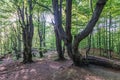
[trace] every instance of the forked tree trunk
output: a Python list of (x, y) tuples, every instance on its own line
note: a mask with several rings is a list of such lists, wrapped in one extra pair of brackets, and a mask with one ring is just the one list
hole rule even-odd
[(32, 53), (31, 55), (32, 51), (32, 41), (34, 28), (33, 24), (32, 15), (33, 15), (32, 11), (33, 9), (32, 0), (28, 0), (27, 4), (28, 2), (28, 6), (25, 6), (24, 2), (23, 0), (23, 4), (21, 8), (19, 5), (15, 5), (18, 7), (18, 11), (19, 23), (21, 24), (22, 30), (23, 44), (24, 42), (23, 47), (24, 48), (23, 55), (23, 63), (29, 63), (33, 62), (32, 59)]
[(32, 51), (32, 42), (34, 29), (32, 17), (33, 13), (32, 12), (33, 8), (32, 4), (32, 0), (30, 0), (28, 1), (29, 7), (29, 16), (28, 20), (29, 20), (27, 25), (29, 25), (25, 27), (30, 27), (26, 30), (25, 28), (26, 32), (28, 32), (28, 35), (26, 35), (28, 41), (27, 42), (26, 41), (27, 45), (26, 44), (24, 50), (26, 51), (23, 51), (27, 54), (26, 57), (27, 55), (26, 62), (29, 63), (33, 62), (32, 57), (32, 53), (31, 55)]
[[(94, 27), (98, 20), (103, 9), (105, 4), (106, 4), (107, 0), (98, 0), (96, 4), (96, 7), (94, 11), (91, 19), (88, 23), (85, 29), (74, 37), (74, 41), (73, 41), (71, 32), (71, 15), (72, 11), (71, 13), (72, 7), (72, 0), (66, 0), (66, 29), (65, 27), (66, 31), (66, 33), (64, 30), (62, 26), (58, 26), (60, 25), (59, 21), (61, 17), (62, 16), (57, 15), (59, 14), (58, 1), (59, 0), (53, 0), (53, 8), (54, 12), (55, 26), (56, 30), (57, 30), (60, 37), (60, 40), (61, 38), (64, 42), (67, 48), (67, 51), (69, 56), (73, 61), (76, 66), (79, 66), (83, 64), (85, 60), (79, 52), (78, 47), (79, 49), (79, 43), (91, 33)], [(72, 44), (72, 40), (73, 42)]]
[[(73, 50), (74, 55), (75, 54), (74, 58), (75, 56), (75, 59), (77, 62), (77, 64), (76, 63), (75, 61), (74, 63), (77, 65), (82, 65), (81, 64), (80, 62), (82, 61), (83, 63), (84, 61), (81, 60), (83, 60), (80, 54), (79, 54), (78, 47), (80, 42), (91, 33), (98, 20), (103, 9), (105, 4), (106, 4), (107, 0), (98, 0), (96, 4), (96, 6), (91, 19), (88, 23), (86, 27), (83, 31), (76, 35), (75, 40), (74, 38)], [(79, 59), (78, 56), (79, 56), (81, 57)], [(76, 60), (76, 57), (78, 59)]]

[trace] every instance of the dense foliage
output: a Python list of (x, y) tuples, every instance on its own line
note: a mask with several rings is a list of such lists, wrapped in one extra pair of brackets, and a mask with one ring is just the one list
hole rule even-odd
[[(120, 7), (119, 9), (120, 1), (118, 0), (108, 0), (107, 4), (104, 9), (100, 18), (96, 26), (90, 35), (92, 36), (90, 38), (90, 36), (86, 38), (81, 42), (79, 47), (82, 48), (87, 48), (90, 44), (91, 46), (91, 48), (98, 48), (105, 51), (99, 54), (109, 53), (112, 51), (116, 53), (116, 54), (120, 54), (120, 30), (119, 25), (120, 27), (120, 15), (119, 17), (120, 11)], [(22, 33), (22, 29), (21, 29), (17, 12), (17, 5), (21, 6), (23, 3), (24, 1), (24, 6), (28, 6), (27, 0), (0, 0), (0, 55), (6, 54), (10, 52), (15, 52), (15, 50), (19, 51), (19, 52), (23, 50), (23, 44)], [(52, 0), (32, 0), (33, 2), (33, 9), (32, 14), (33, 14), (34, 34), (32, 44), (33, 44), (32, 48), (35, 49), (37, 49), (41, 51), (48, 50), (54, 50), (56, 49), (55, 42), (55, 37), (53, 23), (53, 15), (52, 4)], [(93, 12), (95, 4), (97, 0), (73, 0), (72, 11), (72, 36), (73, 36), (78, 33), (84, 29), (87, 23), (90, 19), (91, 15)], [(63, 7), (62, 14), (63, 12), (62, 19), (63, 23), (63, 27), (65, 27), (65, 3), (66, 3), (64, 0), (62, 5)], [(42, 36), (39, 35), (41, 34)], [(39, 39), (40, 37), (40, 41)], [(41, 42), (42, 40), (42, 44)], [(40, 45), (41, 43), (41, 47)]]

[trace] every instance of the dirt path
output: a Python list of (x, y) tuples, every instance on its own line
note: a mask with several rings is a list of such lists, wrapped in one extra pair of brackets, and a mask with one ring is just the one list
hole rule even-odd
[(116, 72), (100, 67), (95, 66), (91, 66), (84, 68), (76, 67), (72, 65), (72, 61), (71, 60), (61, 61), (54, 61), (54, 60), (50, 58), (52, 57), (56, 57), (52, 55), (54, 54), (51, 54), (52, 56), (49, 55), (43, 59), (35, 60), (35, 62), (31, 64), (23, 64), (18, 61), (15, 61), (12, 59), (11, 58), (3, 59), (2, 64), (0, 64), (0, 80), (120, 80), (120, 76), (119, 78), (120, 72)]
[(13, 60), (9, 61), (10, 60), (6, 61), (8, 60), (3, 61), (4, 63), (5, 64), (0, 64), (0, 80), (103, 80), (103, 79), (98, 77), (95, 75), (94, 75), (82, 68), (78, 68), (73, 66), (70, 65), (72, 65), (72, 61), (68, 60), (64, 61), (59, 61), (59, 62), (47, 59), (48, 60), (44, 59), (42, 60), (38, 60), (31, 64), (26, 64), (26, 65), (19, 62), (18, 61), (14, 62)]

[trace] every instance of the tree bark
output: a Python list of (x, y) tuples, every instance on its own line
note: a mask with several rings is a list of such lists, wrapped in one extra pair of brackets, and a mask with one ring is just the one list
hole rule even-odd
[(61, 40), (57, 31), (56, 29), (55, 31), (56, 42), (56, 46), (58, 55), (58, 60), (64, 60), (65, 58), (64, 57), (64, 53), (62, 49), (62, 40)]
[(27, 4), (28, 2), (28, 6), (25, 6), (24, 2), (23, 0), (22, 9), (20, 6), (16, 5), (18, 8), (18, 12), (19, 22), (21, 25), (22, 30), (23, 44), (24, 51), (23, 52), (23, 63), (29, 63), (33, 62), (32, 57), (32, 53), (31, 55), (32, 51), (32, 41), (34, 28), (33, 24), (32, 15), (33, 15), (32, 11), (33, 9), (32, 0), (28, 0)]
[(39, 22), (38, 23), (38, 29), (39, 41), (40, 42), (39, 46), (40, 44), (39, 49), (39, 56), (42, 57), (43, 57), (43, 55), (42, 44), (43, 42), (42, 33), (40, 29)]
[(23, 63), (29, 63), (33, 62), (32, 59), (32, 52), (31, 54), (32, 51), (31, 46), (32, 48), (32, 43), (29, 43), (32, 41), (27, 39), (30, 39), (27, 37), (31, 37), (27, 35), (29, 35), (27, 32), (27, 30), (23, 30), (23, 41), (24, 45), (23, 56)]
[[(60, 0), (60, 7), (58, 4), (58, 0), (53, 0), (53, 4), (54, 14), (55, 22), (54, 29), (56, 40), (56, 46), (58, 54), (58, 60), (64, 60), (65, 59), (64, 56), (64, 50), (62, 48), (62, 39), (64, 36), (60, 34), (62, 33), (59, 33), (62, 31), (63, 34), (64, 34), (65, 34), (63, 29), (62, 26), (62, 0)], [(59, 29), (60, 30), (61, 30), (60, 32)]]
[(75, 64), (78, 65), (82, 65), (80, 63), (82, 60), (81, 54), (80, 56), (78, 49), (79, 45), (79, 43), (91, 33), (98, 20), (100, 16), (100, 14), (101, 14), (105, 4), (106, 4), (107, 0), (98, 0), (96, 4), (96, 6), (91, 19), (88, 23), (86, 27), (83, 31), (76, 35), (75, 39), (74, 40), (73, 46), (73, 50), (76, 58), (77, 57), (78, 57), (79, 54), (80, 58), (77, 59), (79, 60), (77, 60), (79, 64)]
[(59, 20), (63, 18), (60, 18), (61, 16), (59, 12), (59, 9), (58, 0), (52, 0), (53, 5), (54, 17), (55, 25), (54, 25), (56, 29), (57, 30), (61, 40), (67, 41), (66, 40), (66, 35), (64, 30), (62, 26), (60, 26), (61, 24), (61, 20)]
[[(79, 66), (84, 63), (84, 59), (81, 54), (80, 54), (78, 50), (80, 41), (81, 41), (89, 35), (92, 31), (99, 18), (101, 13), (103, 9), (105, 4), (106, 4), (107, 0), (98, 0), (96, 4), (96, 7), (94, 11), (91, 19), (88, 23), (85, 29), (74, 37), (74, 41), (73, 41), (71, 32), (71, 22), (72, 6), (72, 0), (66, 0), (66, 29), (65, 27), (66, 33), (64, 30), (62, 27), (63, 26), (59, 26), (60, 16), (56, 14), (59, 14), (58, 5), (58, 0), (53, 0), (53, 9), (54, 13), (55, 27), (57, 30), (60, 37), (60, 40), (61, 38), (64, 42), (67, 48), (67, 51), (69, 56), (73, 61), (76, 66)], [(72, 45), (72, 40), (73, 42), (73, 43)]]
[(43, 50), (42, 49), (43, 37), (42, 38), (43, 34), (42, 32), (43, 32), (40, 25), (40, 11), (38, 9), (38, 16), (37, 14), (38, 18), (38, 21), (37, 19), (38, 23), (38, 29), (39, 41), (39, 56), (42, 57), (43, 57)]
[(72, 47), (72, 40), (71, 27), (71, 21), (72, 7), (72, 0), (66, 0), (66, 37), (67, 35), (66, 41), (66, 45), (68, 54), (70, 58), (73, 58)]

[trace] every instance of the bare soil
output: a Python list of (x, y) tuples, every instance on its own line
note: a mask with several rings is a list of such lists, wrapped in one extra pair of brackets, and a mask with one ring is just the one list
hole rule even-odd
[(50, 58), (54, 56), (49, 56), (54, 54), (50, 53), (50, 55), (47, 55), (47, 57), (40, 59), (35, 60), (34, 63), (28, 64), (23, 64), (19, 61), (14, 61), (13, 59), (9, 58), (7, 58), (3, 59), (2, 64), (0, 64), (0, 80), (104, 80), (103, 78), (96, 75), (92, 73), (88, 70), (84, 68), (82, 68), (76, 67), (71, 64), (73, 64), (71, 60), (61, 61), (54, 61), (54, 60)]

